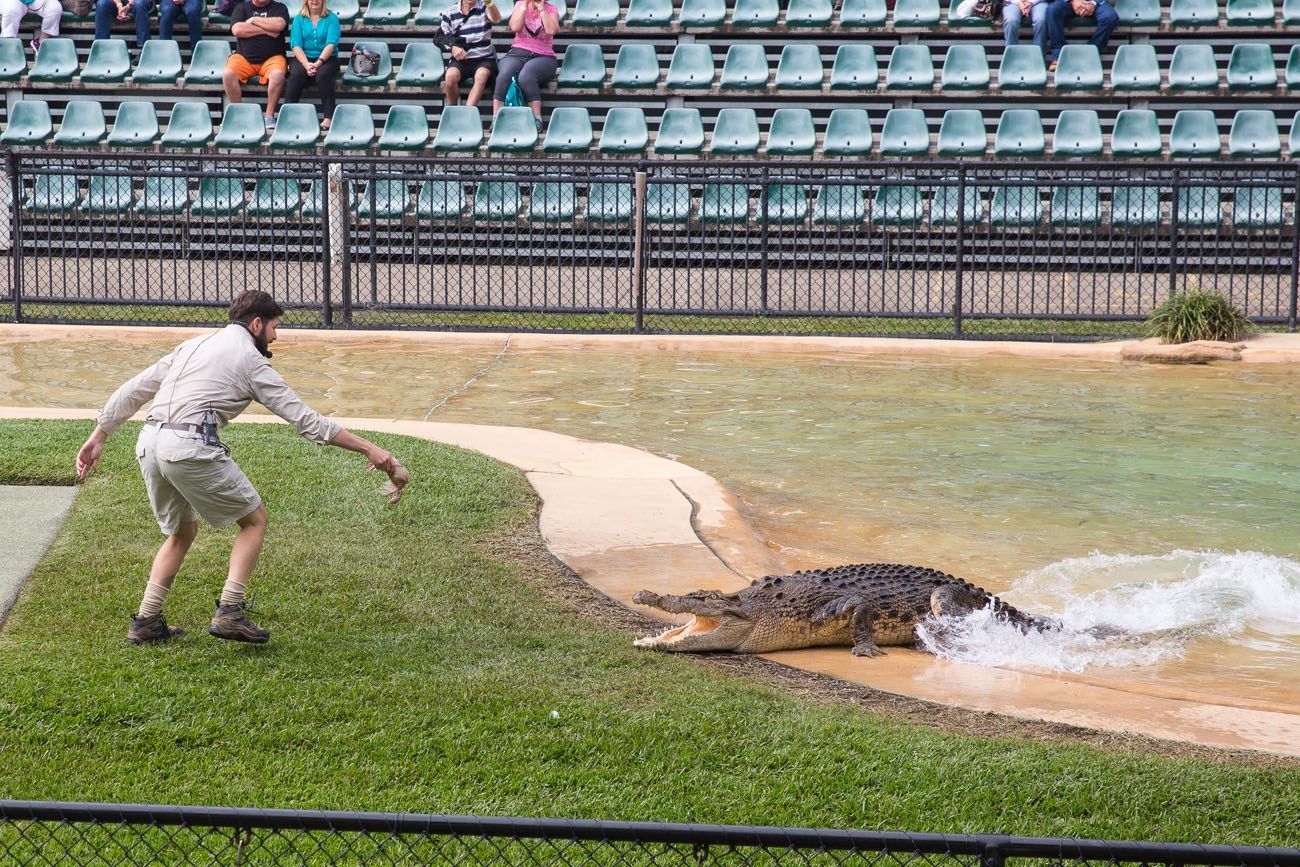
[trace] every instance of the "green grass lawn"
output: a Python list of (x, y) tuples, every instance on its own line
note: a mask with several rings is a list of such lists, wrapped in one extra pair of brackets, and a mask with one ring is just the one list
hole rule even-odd
[[(217, 642), (204, 631), (223, 578), (231, 533), (204, 529), (167, 602), (168, 617), (191, 632), (171, 646), (134, 648), (122, 641), (159, 537), (133, 459), (134, 423), (110, 440), (100, 472), (84, 486), (57, 541), (36, 571), (0, 635), (0, 797), (491, 814), (1129, 838), (1268, 845), (1300, 845), (1300, 765), (1290, 762), (1108, 750), (1085, 742), (964, 735), (837, 703), (809, 701), (694, 658), (638, 652), (627, 635), (543, 592), (543, 579), (558, 574), (536, 551), (535, 497), (519, 472), (472, 453), (417, 440), (375, 435), (402, 458), (418, 480), (399, 507), (386, 508), (358, 455), (310, 445), (284, 426), (235, 426), (226, 437), (268, 504), (271, 522), (267, 548), (253, 582), (255, 618), (273, 629), (271, 644), (258, 647)], [(88, 422), (0, 422), (0, 483), (67, 484)]]

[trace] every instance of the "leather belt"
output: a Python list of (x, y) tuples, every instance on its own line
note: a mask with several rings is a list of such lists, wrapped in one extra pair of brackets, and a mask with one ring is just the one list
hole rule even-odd
[(194, 424), (178, 423), (162, 422), (154, 420), (146, 420), (145, 424), (165, 429), (181, 431), (202, 434), (202, 429), (200, 425)]

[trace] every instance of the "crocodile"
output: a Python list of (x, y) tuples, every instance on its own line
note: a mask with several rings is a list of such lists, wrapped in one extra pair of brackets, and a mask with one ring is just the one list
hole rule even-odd
[(857, 564), (766, 577), (735, 593), (701, 590), (678, 596), (641, 590), (632, 601), (670, 613), (694, 615), (689, 622), (634, 642), (637, 646), (654, 650), (688, 652), (730, 651), (740, 653), (763, 653), (816, 646), (851, 646), (854, 656), (873, 657), (883, 654), (881, 646), (903, 646), (916, 644), (918, 624), (930, 614), (941, 617), (965, 614), (990, 607), (995, 617), (1018, 627), (1024, 632), (1055, 630), (1061, 623), (1050, 618), (1021, 612), (987, 591), (932, 568), (898, 564)]

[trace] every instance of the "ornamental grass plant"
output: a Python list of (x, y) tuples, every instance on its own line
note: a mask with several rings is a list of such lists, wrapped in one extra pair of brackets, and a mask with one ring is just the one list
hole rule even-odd
[(1200, 340), (1234, 342), (1253, 333), (1253, 326), (1243, 312), (1234, 307), (1219, 293), (1207, 290), (1195, 289), (1188, 292), (1173, 295), (1155, 309), (1147, 321), (1148, 336), (1159, 337), (1164, 343), (1175, 344)]

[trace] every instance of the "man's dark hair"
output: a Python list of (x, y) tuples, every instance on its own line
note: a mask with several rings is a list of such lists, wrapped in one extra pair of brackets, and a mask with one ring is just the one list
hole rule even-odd
[(265, 321), (281, 317), (285, 314), (283, 309), (266, 291), (249, 289), (243, 292), (234, 299), (229, 308), (229, 320), (247, 325), (255, 318), (260, 316)]

